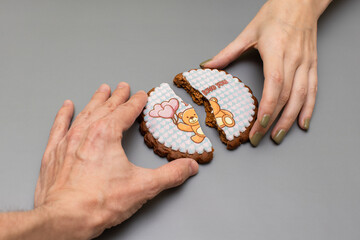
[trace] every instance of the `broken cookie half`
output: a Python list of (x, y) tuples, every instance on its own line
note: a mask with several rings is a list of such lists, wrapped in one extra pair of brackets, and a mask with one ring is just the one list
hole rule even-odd
[(194, 102), (200, 105), (204, 105), (207, 114), (206, 119), (206, 124), (211, 127), (216, 128), (219, 132), (221, 141), (227, 145), (227, 149), (236, 149), (240, 144), (249, 140), (249, 132), (256, 119), (258, 103), (251, 90), (243, 83), (239, 79), (224, 71), (215, 69), (194, 69), (189, 71), (178, 74), (174, 79), (175, 85), (184, 88), (191, 96)]
[(153, 89), (148, 92), (148, 101), (141, 116), (140, 130), (143, 135), (146, 145), (153, 149), (156, 154), (162, 157), (166, 157), (169, 161), (174, 159), (187, 157), (195, 159), (198, 163), (206, 163), (212, 160), (214, 151), (210, 140), (204, 134), (201, 128), (198, 117), (194, 109), (191, 105), (186, 103), (178, 96), (174, 92), (167, 83), (162, 83), (160, 86)]

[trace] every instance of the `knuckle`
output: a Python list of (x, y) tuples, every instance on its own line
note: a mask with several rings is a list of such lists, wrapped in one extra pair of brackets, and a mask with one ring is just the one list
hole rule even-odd
[(119, 105), (117, 104), (113, 101), (107, 101), (105, 104), (105, 105), (108, 109), (112, 111), (113, 110)]
[(283, 83), (283, 78), (282, 74), (278, 71), (274, 71), (270, 73), (268, 77), (268, 80), (275, 84), (280, 85)]
[(126, 113), (126, 118), (123, 118), (123, 119), (126, 123), (130, 123), (135, 116), (135, 113), (138, 112), (138, 111), (140, 107), (135, 101), (125, 103), (122, 107), (121, 105), (121, 112)]
[(80, 112), (78, 116), (78, 118), (88, 119), (91, 114), (91, 111), (87, 110), (83, 110), (85, 111)]
[(296, 114), (292, 113), (288, 113), (288, 114), (283, 115), (281, 118), (285, 126), (288, 127), (292, 125), (296, 118)]
[(108, 133), (108, 127), (109, 123), (107, 119), (103, 118), (104, 119), (100, 119), (90, 125), (89, 130), (90, 136), (91, 134), (102, 135), (106, 135), (104, 134)]
[(296, 90), (296, 93), (299, 98), (303, 100), (307, 95), (307, 88), (303, 86), (300, 86), (302, 87), (298, 87)]
[(184, 179), (183, 178), (183, 174), (181, 170), (177, 168), (178, 169), (174, 169), (173, 175), (172, 177), (173, 183), (176, 187), (177, 186), (183, 183)]
[(317, 93), (318, 87), (316, 86), (312, 87), (310, 87), (309, 90), (309, 94), (313, 96), (315, 96)]
[(96, 100), (97, 99), (105, 93), (103, 92), (97, 92), (99, 91), (95, 92), (91, 98), (91, 100)]
[(233, 59), (231, 54), (228, 49), (229, 48), (225, 48), (221, 50), (218, 55), (221, 56), (222, 56), (223, 60), (224, 58), (226, 62), (231, 62)]
[(82, 148), (84, 147), (78, 147), (80, 148), (76, 149), (75, 154), (75, 158), (76, 156), (77, 161), (81, 162), (85, 162), (89, 157), (89, 155), (87, 149)]
[(316, 55), (314, 56), (313, 56), (311, 60), (312, 60), (312, 63), (313, 67), (317, 67), (318, 61), (318, 56)]
[(233, 61), (233, 57), (229, 54), (225, 54), (224, 57), (224, 58), (226, 61), (227, 62), (232, 62)]
[(66, 130), (67, 126), (63, 121), (60, 121), (56, 123), (53, 127), (53, 128), (51, 132), (52, 134), (55, 133), (62, 132)]
[(288, 101), (290, 97), (290, 92), (287, 92), (283, 93), (281, 96), (280, 94), (279, 102), (280, 104), (285, 105)]
[(267, 98), (263, 100), (262, 104), (264, 109), (269, 110), (271, 109), (271, 107), (276, 105), (278, 101), (277, 100), (276, 98), (272, 97), (268, 98)]
[(301, 62), (303, 58), (303, 54), (300, 52), (296, 52), (291, 55), (293, 56), (291, 56), (289, 61), (290, 61), (292, 65), (299, 65)]

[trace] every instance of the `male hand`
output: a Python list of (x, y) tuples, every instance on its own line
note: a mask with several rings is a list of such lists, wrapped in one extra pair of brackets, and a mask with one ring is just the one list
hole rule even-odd
[(264, 64), (264, 75), (265, 79), (263, 92), (256, 121), (250, 133), (250, 141), (256, 147), (264, 135), (283, 109), (282, 114), (272, 130), (271, 137), (276, 143), (280, 144), (298, 116), (298, 125), (304, 130), (308, 130), (315, 103), (318, 79), (317, 74), (317, 21), (319, 17), (331, 1), (327, 0), (268, 0), (255, 17), (238, 37), (214, 57), (200, 64), (201, 67), (210, 68), (223, 68), (236, 59), (249, 48), (253, 47), (258, 49)]
[(130, 90), (129, 85), (121, 82), (110, 97), (111, 90), (109, 86), (104, 84), (99, 88), (83, 111), (78, 115), (69, 129), (74, 109), (73, 103), (67, 99), (57, 114), (42, 161), (40, 173), (35, 193), (35, 209), (39, 209), (51, 222), (52, 230), (48, 232), (44, 239), (88, 239), (100, 235), (105, 229), (119, 224), (134, 214), (147, 201), (166, 189), (180, 185), (188, 178), (198, 172), (198, 165), (193, 159), (179, 159), (166, 164), (158, 169), (146, 169), (138, 167), (129, 162), (123, 149), (121, 143), (124, 131), (128, 129), (143, 109), (147, 100), (147, 94), (142, 91), (136, 93), (129, 100)]

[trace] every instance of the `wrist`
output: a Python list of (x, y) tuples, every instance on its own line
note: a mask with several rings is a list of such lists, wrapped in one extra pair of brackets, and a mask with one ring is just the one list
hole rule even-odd
[(325, 10), (327, 7), (332, 1), (333, 0), (293, 0), (294, 3), (301, 7), (305, 7), (309, 13), (313, 13), (316, 19), (317, 20)]
[(328, 6), (332, 1), (333, 0), (294, 0), (300, 2), (303, 4), (307, 5), (308, 7), (313, 9), (315, 14), (316, 14), (317, 19), (318, 19)]
[(292, 27), (296, 29), (316, 29), (318, 19), (323, 12), (331, 1), (332, 0), (268, 0), (263, 8), (266, 11), (261, 15), (275, 19)]
[(90, 239), (94, 234), (94, 230), (92, 225), (86, 215), (82, 213), (78, 209), (71, 211), (66, 210), (53, 205), (49, 206), (43, 205), (33, 210), (32, 209), (33, 213), (38, 215), (41, 220), (43, 227), (42, 231), (46, 233), (47, 237), (46, 239), (80, 239), (78, 240), (86, 239)]
[(66, 235), (67, 231), (60, 232), (56, 226), (56, 222), (53, 217), (48, 210), (42, 207), (40, 207), (33, 210), (27, 211), (10, 212), (4, 213), (0, 213), (0, 239), (27, 239), (31, 240), (54, 239), (72, 239), (71, 237)]

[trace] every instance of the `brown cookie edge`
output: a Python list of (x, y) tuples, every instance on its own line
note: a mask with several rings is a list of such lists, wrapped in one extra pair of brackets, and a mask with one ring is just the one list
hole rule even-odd
[[(191, 158), (198, 162), (198, 163), (203, 164), (209, 163), (213, 158), (213, 151), (214, 151), (213, 147), (211, 152), (206, 152), (205, 150), (202, 154), (196, 153), (194, 154), (184, 153), (177, 150), (174, 150), (165, 146), (165, 145), (156, 140), (150, 132), (146, 125), (143, 112), (142, 112), (138, 119), (138, 120), (140, 124), (139, 128), (140, 132), (144, 137), (144, 141), (145, 143), (148, 147), (153, 149), (154, 153), (161, 157), (166, 157), (168, 161), (171, 161), (180, 158)], [(153, 88), (147, 93), (150, 97), (150, 93), (154, 91), (156, 89), (154, 88)]]

